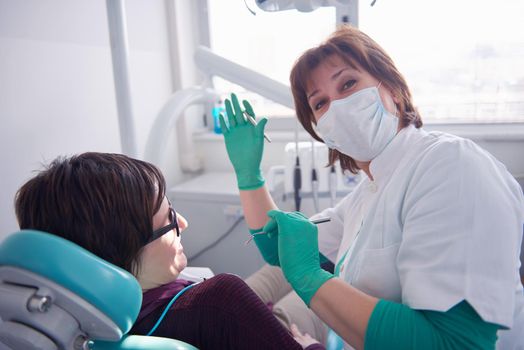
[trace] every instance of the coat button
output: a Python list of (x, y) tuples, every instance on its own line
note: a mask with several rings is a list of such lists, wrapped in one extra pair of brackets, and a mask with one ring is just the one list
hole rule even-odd
[(368, 186), (369, 191), (372, 193), (376, 193), (378, 188), (376, 184), (373, 182), (371, 182)]

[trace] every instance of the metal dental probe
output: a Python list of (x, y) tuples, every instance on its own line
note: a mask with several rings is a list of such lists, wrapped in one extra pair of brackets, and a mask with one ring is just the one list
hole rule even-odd
[[(243, 111), (243, 113), (246, 117), (246, 118), (253, 126), (257, 126), (257, 123), (253, 116), (250, 115), (247, 111)], [(271, 143), (271, 139), (264, 133), (264, 137), (267, 141)]]
[[(310, 222), (316, 225), (323, 223), (328, 222), (331, 220), (329, 217), (325, 217), (323, 218), (319, 218), (314, 220), (310, 220)], [(262, 231), (261, 232), (253, 233), (249, 239), (245, 242), (245, 245), (249, 244), (254, 238), (255, 234), (256, 235), (268, 234), (266, 232)]]

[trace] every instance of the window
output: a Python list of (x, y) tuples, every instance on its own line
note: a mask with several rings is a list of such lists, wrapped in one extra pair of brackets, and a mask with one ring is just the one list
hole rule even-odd
[(374, 7), (361, 4), (359, 11), (360, 29), (370, 35), (390, 54), (405, 77), (424, 120), (442, 122), (524, 122), (524, 27), (522, 17), (524, 10), (524, 2), (520, 0), (499, 0), (495, 1), (477, 0), (448, 0), (430, 1), (402, 0), (390, 1), (378, 0)]
[[(370, 6), (371, 1), (359, 1), (359, 28), (374, 39), (390, 54), (410, 86), (415, 101), (425, 122), (524, 122), (524, 23), (521, 18), (524, 11), (524, 2), (520, 0), (440, 0), (436, 1), (400, 0), (393, 1), (377, 0), (374, 6)], [(321, 8), (309, 13), (304, 13), (293, 10), (277, 12), (264, 12), (254, 5), (249, 5), (256, 15), (251, 14), (242, 1), (208, 0), (209, 11), (211, 47), (218, 54), (288, 85), (288, 75), (294, 60), (304, 51), (325, 39), (335, 29), (335, 9), (331, 7)], [(255, 110), (261, 110), (270, 115), (292, 115), (292, 111), (248, 92), (241, 96), (254, 101)], [(225, 93), (243, 89), (216, 78), (215, 87)]]
[[(289, 73), (294, 62), (302, 52), (319, 43), (329, 35), (335, 28), (335, 9), (330, 7), (320, 8), (310, 13), (302, 13), (295, 10), (291, 10), (276, 12), (267, 12), (259, 9), (253, 1), (248, 1), (249, 10), (242, 0), (229, 1), (219, 0), (208, 0), (209, 25), (211, 49), (216, 53), (228, 59), (265, 75), (284, 84), (289, 85)], [(252, 102), (255, 111), (262, 111), (271, 116), (285, 116), (294, 115), (292, 110), (270, 101), (220, 78), (214, 78), (215, 89), (225, 93), (234, 92)], [(250, 9), (257, 14), (252, 14)]]

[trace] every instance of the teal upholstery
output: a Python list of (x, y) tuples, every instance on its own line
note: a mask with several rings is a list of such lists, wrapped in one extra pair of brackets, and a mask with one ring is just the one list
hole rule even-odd
[(0, 265), (8, 265), (28, 270), (47, 278), (73, 292), (90, 303), (115, 322), (124, 334), (130, 330), (140, 310), (142, 299), (141, 288), (136, 279), (126, 271), (101, 259), (88, 251), (69, 241), (54, 235), (32, 230), (23, 230), (12, 234), (5, 239), (0, 246)]
[[(0, 267), (11, 267), (21, 269), (43, 277), (70, 291), (93, 306), (112, 320), (121, 330), (120, 336), (127, 333), (133, 325), (140, 310), (142, 299), (142, 292), (138, 281), (128, 272), (100, 258), (79, 246), (69, 241), (54, 235), (34, 230), (23, 230), (12, 234), (0, 242)], [(193, 346), (178, 340), (148, 336), (124, 335), (119, 341), (103, 341), (91, 338), (91, 350), (161, 350), (197, 350)], [(35, 339), (39, 339), (40, 335), (31, 333), (22, 333), (18, 336), (23, 338), (29, 334)], [(12, 327), (13, 323), (5, 319), (3, 324)], [(21, 326), (14, 323), (15, 329), (32, 325), (29, 324)], [(0, 306), (0, 330), (2, 330), (2, 315)], [(2, 341), (0, 336), (0, 349), (4, 349)], [(36, 315), (36, 319), (41, 318), (44, 314)], [(60, 349), (67, 348), (60, 345)], [(61, 333), (59, 328), (56, 334)], [(89, 340), (90, 334), (86, 334)], [(36, 328), (37, 334), (40, 329)], [(17, 339), (15, 334), (13, 339)]]
[(331, 329), (330, 330), (329, 328), (328, 333), (326, 348), (328, 350), (343, 350), (344, 346), (344, 343), (342, 338)]
[(113, 342), (102, 342), (96, 341), (94, 345), (90, 347), (93, 350), (141, 350), (145, 349), (152, 350), (198, 350), (195, 347), (183, 342), (170, 339), (151, 336), (139, 336), (136, 335), (124, 337), (122, 341), (117, 343)]

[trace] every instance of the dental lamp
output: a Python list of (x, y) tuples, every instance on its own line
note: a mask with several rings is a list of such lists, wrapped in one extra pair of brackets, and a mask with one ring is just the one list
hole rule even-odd
[(349, 6), (352, 1), (348, 0), (256, 0), (257, 6), (262, 10), (271, 12), (295, 9), (301, 12), (311, 12), (319, 7), (332, 6)]
[[(310, 12), (315, 10), (320, 7), (335, 7), (336, 11), (336, 23), (337, 25), (349, 23), (358, 27), (358, 0), (255, 0), (257, 6), (262, 10), (270, 12), (290, 10), (295, 9), (301, 12)], [(372, 5), (374, 4), (376, 0), (373, 0)]]

